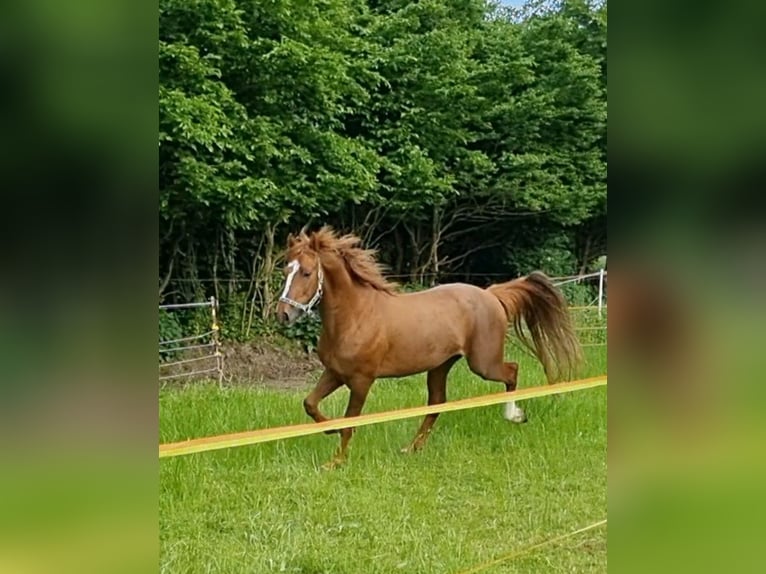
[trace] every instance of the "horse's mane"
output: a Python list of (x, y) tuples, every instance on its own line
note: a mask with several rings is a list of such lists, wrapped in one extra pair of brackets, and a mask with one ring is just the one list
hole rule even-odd
[(323, 253), (334, 253), (340, 256), (353, 280), (360, 284), (369, 286), (377, 290), (391, 294), (397, 291), (398, 285), (387, 280), (383, 274), (384, 268), (376, 259), (376, 251), (359, 247), (362, 239), (352, 234), (338, 236), (332, 227), (326, 226), (308, 235), (303, 231), (296, 237), (291, 239), (287, 254), (288, 259), (295, 259), (300, 251), (307, 248), (316, 252), (321, 259)]

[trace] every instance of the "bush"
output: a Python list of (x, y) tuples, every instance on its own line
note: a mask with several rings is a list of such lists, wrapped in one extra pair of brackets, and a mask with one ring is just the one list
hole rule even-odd
[(560, 286), (559, 289), (561, 290), (570, 306), (586, 306), (591, 304), (598, 294), (598, 285), (594, 287), (592, 283), (581, 283), (571, 282)]
[(248, 328), (250, 305), (245, 292), (235, 292), (219, 303), (219, 313), (220, 335), (223, 340), (242, 342), (257, 336), (265, 335), (264, 323), (260, 317), (260, 309), (255, 310), (249, 332)]
[[(180, 322), (177, 314), (168, 311), (164, 309), (159, 309), (159, 342), (178, 339), (183, 337), (183, 327)], [(172, 352), (170, 353), (159, 353), (160, 362), (172, 360), (178, 352)], [(177, 345), (166, 345), (167, 348), (172, 347)]]
[(317, 312), (313, 314), (305, 314), (291, 325), (284, 327), (284, 334), (289, 339), (298, 342), (305, 351), (310, 353), (317, 349), (318, 342), (321, 331), (321, 320)]

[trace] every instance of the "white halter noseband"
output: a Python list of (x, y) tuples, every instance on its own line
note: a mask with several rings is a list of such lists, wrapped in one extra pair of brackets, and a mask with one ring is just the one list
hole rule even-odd
[(293, 279), (300, 269), (300, 264), (295, 259), (287, 265), (292, 269), (287, 277), (285, 287), (279, 300), (303, 311), (307, 313), (311, 312), (313, 307), (319, 302), (322, 296), (323, 288), (323, 273), (321, 264), (317, 263), (317, 274), (318, 282), (316, 291), (310, 300), (306, 303), (302, 303), (289, 298), (288, 295)]

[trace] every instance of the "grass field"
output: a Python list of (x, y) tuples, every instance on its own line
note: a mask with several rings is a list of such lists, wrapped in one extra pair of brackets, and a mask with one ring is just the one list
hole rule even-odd
[[(399, 454), (417, 430), (420, 418), (362, 427), (352, 439), (350, 461), (342, 468), (328, 472), (318, 468), (331, 457), (339, 437), (320, 435), (160, 460), (160, 568), (164, 573), (299, 573), (304, 574), (457, 573), (520, 548), (606, 518), (606, 387), (520, 402), (530, 421), (520, 426), (502, 419), (502, 405), (442, 414), (424, 451), (411, 455)], [(302, 407), (303, 393), (239, 386), (219, 390), (216, 385), (192, 385), (160, 392), (160, 430), (162, 442), (308, 421)], [(606, 572), (606, 525), (484, 570), (491, 574), (518, 572)], [(426, 404), (425, 375), (402, 379), (377, 381), (364, 408), (366, 413)], [(453, 370), (447, 385), (450, 400), (501, 391), (503, 385), (481, 381), (460, 361)], [(587, 347), (582, 377), (607, 373), (605, 347)], [(520, 388), (544, 383), (540, 367), (531, 358), (520, 358)], [(343, 388), (321, 404), (330, 417), (342, 414), (348, 393)]]

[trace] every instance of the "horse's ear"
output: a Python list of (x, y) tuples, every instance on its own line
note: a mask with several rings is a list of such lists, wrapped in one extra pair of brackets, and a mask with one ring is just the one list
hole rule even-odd
[(288, 247), (293, 247), (297, 241), (297, 239), (292, 233), (288, 233), (287, 241)]
[(302, 239), (307, 240), (308, 238), (307, 232), (308, 228), (308, 223), (301, 228), (299, 235)]

